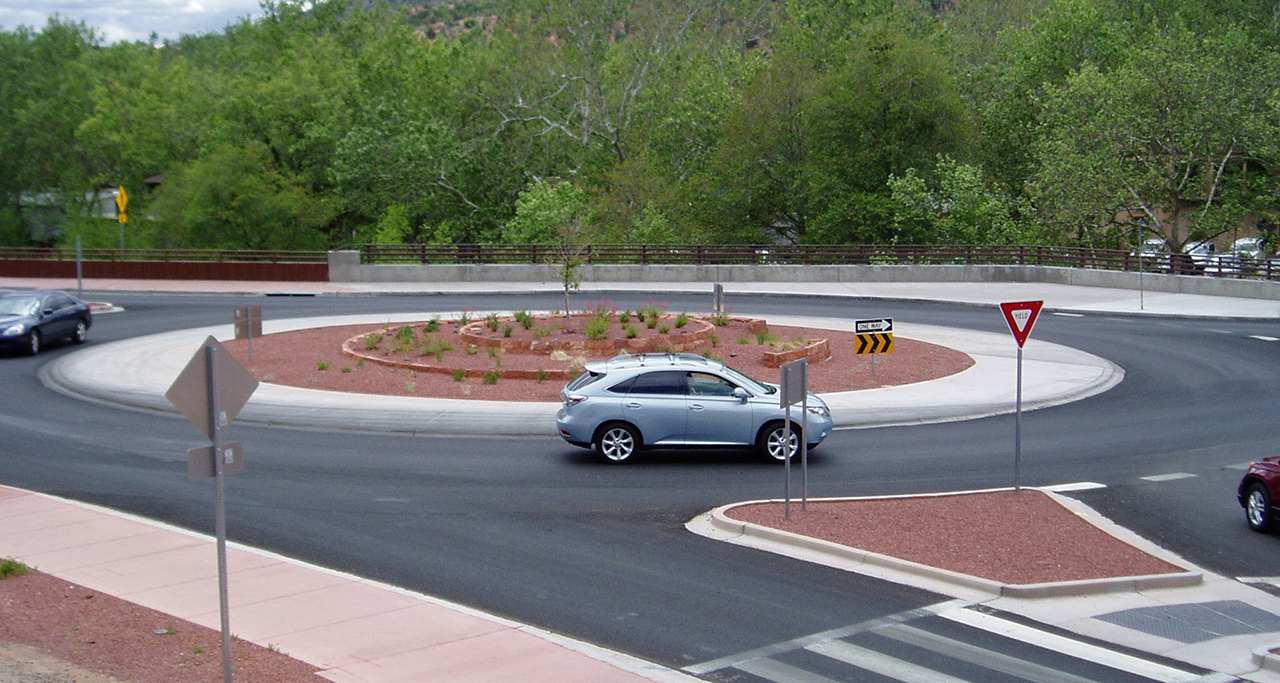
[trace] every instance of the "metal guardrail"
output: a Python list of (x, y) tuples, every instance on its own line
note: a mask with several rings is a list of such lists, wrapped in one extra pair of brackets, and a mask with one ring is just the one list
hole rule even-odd
[[(575, 246), (571, 253), (580, 263), (588, 265), (994, 265), (1040, 266), (1104, 270), (1199, 275), (1238, 278), (1280, 280), (1280, 262), (1223, 255), (1202, 259), (1183, 254), (1162, 253), (1138, 255), (1130, 251), (1058, 246), (984, 245), (720, 245), (593, 244)], [(567, 249), (553, 244), (404, 244), (398, 245), (364, 244), (345, 248), (360, 251), (362, 264), (510, 264), (563, 263)]]

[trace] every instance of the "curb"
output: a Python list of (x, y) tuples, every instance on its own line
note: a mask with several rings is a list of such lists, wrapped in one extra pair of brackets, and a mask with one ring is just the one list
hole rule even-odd
[[(730, 518), (726, 515), (730, 509), (751, 504), (782, 501), (775, 499), (737, 502), (721, 506), (690, 521), (686, 526), (693, 533), (865, 574), (861, 567), (887, 570), (892, 573), (875, 572), (876, 577), (910, 585), (912, 577), (963, 591), (976, 591), (990, 596), (1026, 599), (1043, 599), (1145, 591), (1154, 589), (1183, 588), (1201, 585), (1205, 579), (1201, 570), (1113, 524), (1098, 524), (1104, 518), (1076, 501), (1071, 505), (1066, 504), (1063, 497), (1044, 489), (1024, 487), (1039, 491), (1080, 516), (1085, 521), (1116, 539), (1185, 570), (1175, 573), (1027, 584), (1009, 584), (939, 568)], [(832, 502), (905, 498), (987, 492), (1006, 488), (937, 494), (827, 498), (811, 500)], [(1274, 656), (1276, 669), (1280, 672), (1280, 656)], [(1083, 514), (1080, 508), (1087, 510), (1090, 514)]]

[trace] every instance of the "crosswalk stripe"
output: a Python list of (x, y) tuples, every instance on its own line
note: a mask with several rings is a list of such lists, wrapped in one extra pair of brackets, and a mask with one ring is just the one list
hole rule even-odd
[(1151, 482), (1165, 482), (1198, 477), (1198, 475), (1182, 472), (1178, 472), (1176, 473), (1172, 473), (1140, 477), (1140, 479)]
[(969, 683), (961, 679), (915, 664), (901, 660), (843, 641), (831, 641), (810, 646), (806, 649), (871, 672), (895, 679), (904, 683)]
[(1045, 666), (993, 651), (904, 624), (876, 632), (881, 635), (895, 640), (1036, 683), (1093, 683), (1092, 680)]
[(869, 620), (849, 626), (838, 628), (759, 648), (684, 667), (682, 671), (695, 675), (701, 675), (729, 667), (740, 668), (737, 664), (747, 661), (766, 658), (771, 656), (804, 648), (811, 644), (842, 638), (874, 630), (890, 624), (900, 623), (935, 614), (939, 612), (958, 608), (969, 603), (961, 600), (950, 600)]
[(968, 609), (959, 609), (938, 613), (941, 617), (992, 633), (1042, 647), (1075, 657), (1166, 683), (1192, 683), (1202, 678), (1189, 672), (1033, 628), (998, 617)]
[(839, 683), (833, 680), (775, 660), (764, 658), (738, 663), (734, 668), (776, 683)]
[(1083, 481), (1077, 482), (1060, 484), (1042, 487), (1044, 489), (1053, 492), (1062, 493), (1092, 490), (1106, 488), (1106, 485), (1100, 483)]

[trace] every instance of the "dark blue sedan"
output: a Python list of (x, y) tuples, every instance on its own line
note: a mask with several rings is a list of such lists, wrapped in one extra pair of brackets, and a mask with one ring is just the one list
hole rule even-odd
[(88, 330), (92, 323), (92, 314), (88, 304), (64, 292), (58, 291), (27, 291), (0, 294), (0, 348), (16, 348), (32, 355), (39, 353), (46, 343), (68, 339), (78, 344), (86, 340)]

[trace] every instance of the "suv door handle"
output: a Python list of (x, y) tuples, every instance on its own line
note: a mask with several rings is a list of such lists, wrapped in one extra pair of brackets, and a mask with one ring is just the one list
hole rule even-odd
[(640, 409), (642, 406), (642, 404), (637, 402), (629, 402), (624, 404), (624, 407), (630, 409)]
[(701, 404), (689, 404), (689, 407), (691, 410), (698, 411), (704, 410), (704, 406)]

